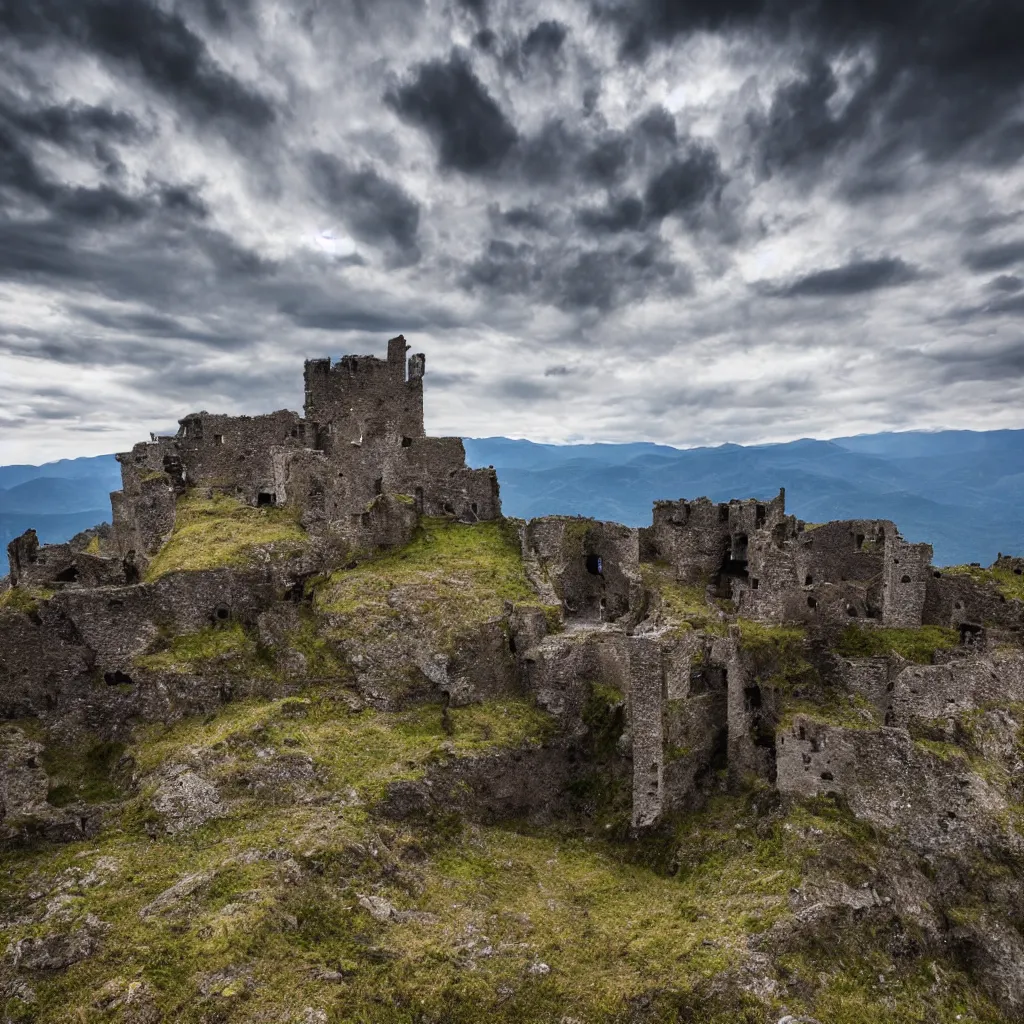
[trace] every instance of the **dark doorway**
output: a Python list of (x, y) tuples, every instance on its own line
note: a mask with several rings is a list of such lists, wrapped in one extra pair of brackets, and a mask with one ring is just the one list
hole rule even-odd
[[(730, 538), (726, 539), (722, 562), (717, 573), (712, 577), (711, 582), (714, 589), (715, 596), (721, 599), (730, 599), (732, 595), (732, 579), (747, 579), (749, 576), (746, 557), (746, 539), (745, 535), (741, 535), (743, 542), (740, 547)], [(733, 557), (737, 550), (737, 546), (744, 557), (740, 558)]]
[(603, 572), (603, 562), (601, 556), (594, 554), (590, 554), (586, 556), (585, 564), (587, 572), (593, 575), (601, 575)]
[(274, 493), (268, 492), (259, 492), (257, 496), (257, 507), (265, 507), (274, 506), (276, 503), (276, 497)]
[(972, 645), (980, 642), (983, 630), (982, 626), (978, 624), (965, 622), (958, 625), (958, 629), (960, 634), (960, 640), (963, 645)]

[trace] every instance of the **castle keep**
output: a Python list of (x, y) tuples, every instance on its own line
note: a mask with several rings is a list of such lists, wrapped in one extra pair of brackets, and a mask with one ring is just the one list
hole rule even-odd
[(401, 494), (413, 499), (413, 513), (451, 517), (467, 522), (492, 519), (501, 513), (494, 470), (468, 470), (461, 438), (427, 438), (423, 421), (423, 377), (426, 357), (419, 353), (406, 360), (407, 341), (401, 336), (389, 340), (386, 361), (372, 356), (346, 356), (332, 364), (329, 358), (305, 362), (305, 416), (285, 411), (254, 417), (194, 413), (182, 419), (177, 436), (153, 438), (118, 456), (122, 468), (123, 490), (112, 495), (114, 538), (119, 553), (143, 565), (161, 545), (173, 526), (176, 497), (187, 487), (212, 489), (256, 506), (286, 506), (295, 510), (303, 526), (320, 536), (331, 537), (359, 548), (408, 538), (412, 514), (396, 517), (384, 512), (382, 495)]
[[(304, 414), (282, 411), (256, 417), (190, 413), (174, 437), (155, 437), (120, 455), (123, 489), (112, 495), (113, 521), (63, 544), (40, 546), (32, 530), (9, 545), (11, 574), (0, 595), (0, 717), (38, 720), (53, 743), (87, 735), (123, 741), (139, 722), (170, 722), (248, 696), (279, 697), (317, 684), (343, 688), (354, 706), (394, 711), (432, 700), (452, 709), (503, 696), (528, 701), (556, 723), (554, 740), (497, 757), (441, 764), (428, 779), (392, 784), (379, 812), (396, 820), (454, 806), (487, 819), (517, 817), (617, 822), (634, 836), (751, 779), (784, 798), (840, 796), (867, 822), (894, 831), (923, 856), (962, 833), (1023, 850), (995, 828), (1008, 800), (979, 775), (934, 766), (924, 741), (941, 745), (958, 735), (960, 715), (991, 716), (994, 703), (1024, 702), (1024, 603), (1006, 586), (1024, 573), (1024, 560), (1001, 556), (993, 567), (935, 568), (930, 545), (905, 541), (890, 520), (852, 520), (809, 525), (786, 513), (784, 491), (770, 500), (659, 500), (643, 529), (563, 515), (523, 521), (503, 519), (494, 469), (468, 469), (461, 439), (427, 437), (423, 417), (424, 360), (399, 337), (389, 340), (386, 356), (306, 361)], [(28, 820), (53, 839), (91, 835), (100, 825), (102, 806), (46, 804), (46, 779), (29, 741), (5, 749), (2, 835), (15, 838)], [(219, 543), (235, 524), (285, 523), (291, 541), (256, 541), (220, 564), (165, 565), (159, 560), (192, 530)], [(167, 654), (207, 636), (234, 637), (235, 652), (205, 661)], [(470, 553), (464, 565), (445, 561), (437, 537), (457, 537)], [(421, 568), (405, 576), (402, 559)]]

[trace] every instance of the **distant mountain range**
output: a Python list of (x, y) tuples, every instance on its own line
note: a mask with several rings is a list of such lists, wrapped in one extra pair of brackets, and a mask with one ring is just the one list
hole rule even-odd
[(468, 460), (471, 466), (493, 465), (498, 472), (504, 514), (526, 518), (552, 513), (581, 514), (637, 526), (649, 524), (653, 500), (706, 496), (718, 501), (748, 497), (770, 498), (785, 486), (788, 511), (811, 523), (844, 518), (885, 518), (895, 521), (906, 539), (933, 543), (937, 565), (993, 561), (999, 552), (1024, 554), (1024, 430), (982, 432), (964, 431), (882, 433), (822, 440), (803, 439), (783, 444), (682, 449), (648, 443), (557, 446), (503, 438), (465, 439)]
[(109, 492), (120, 488), (120, 467), (112, 454), (97, 457), (62, 460), (40, 466), (17, 465), (0, 467), (0, 577), (7, 573), (7, 543), (29, 528), (34, 528), (44, 544), (65, 541), (82, 530), (111, 518)]
[[(653, 500), (707, 496), (717, 501), (748, 497), (770, 498), (785, 486), (788, 511), (811, 523), (854, 517), (894, 519), (906, 539), (933, 543), (936, 564), (990, 563), (999, 552), (1024, 554), (1024, 430), (878, 433), (823, 441), (804, 439), (782, 444), (683, 449), (650, 443), (547, 445), (501, 437), (464, 440), (470, 466), (494, 466), (498, 471), (504, 513), (526, 519), (547, 514), (580, 514), (637, 526), (649, 524)], [(29, 466), (0, 466), (0, 575), (7, 572), (6, 543), (31, 526), (44, 542), (58, 542), (111, 517), (108, 493), (120, 486), (119, 466), (112, 455)]]

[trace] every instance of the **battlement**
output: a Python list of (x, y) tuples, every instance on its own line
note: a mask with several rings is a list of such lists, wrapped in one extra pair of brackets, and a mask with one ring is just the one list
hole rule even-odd
[(422, 382), (425, 366), (425, 356), (417, 353), (406, 362), (407, 343), (402, 335), (388, 341), (387, 359), (383, 360), (373, 356), (347, 355), (332, 363), (330, 359), (308, 360), (304, 368), (305, 398), (305, 417), (310, 426), (316, 449), (331, 451), (347, 443), (360, 444), (369, 439), (383, 437), (411, 439), (424, 436)]

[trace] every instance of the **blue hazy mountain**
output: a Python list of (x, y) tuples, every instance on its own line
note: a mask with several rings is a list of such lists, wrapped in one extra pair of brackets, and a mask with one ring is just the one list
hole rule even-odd
[(960, 431), (883, 433), (821, 441), (808, 438), (782, 444), (681, 449), (647, 443), (555, 446), (505, 438), (466, 439), (467, 458), (471, 466), (493, 465), (498, 471), (504, 513), (525, 518), (546, 514), (582, 514), (637, 525), (648, 525), (653, 500), (706, 496), (718, 501), (744, 497), (770, 498), (785, 486), (788, 511), (809, 522), (858, 517), (894, 519), (907, 539), (933, 543), (936, 563), (991, 562), (999, 552), (1024, 554), (1024, 429), (984, 432)]
[(7, 573), (6, 544), (27, 529), (34, 528), (44, 544), (65, 541), (80, 531), (112, 518), (108, 493), (120, 487), (120, 466), (111, 454), (97, 457), (62, 460), (40, 466), (17, 465), (0, 467), (0, 577)]
[[(907, 539), (933, 543), (936, 563), (991, 562), (999, 552), (1024, 554), (1024, 430), (878, 433), (823, 441), (804, 439), (782, 444), (681, 449), (652, 443), (549, 445), (501, 437), (464, 440), (470, 466), (494, 466), (498, 471), (504, 513), (525, 518), (549, 514), (579, 514), (638, 526), (649, 524), (653, 500), (707, 496), (715, 500), (748, 497), (770, 498), (785, 486), (788, 510), (808, 522), (857, 517), (894, 519)], [(0, 575), (6, 572), (6, 542), (33, 526), (44, 542), (58, 542), (111, 517), (108, 492), (120, 487), (119, 466), (111, 455), (30, 466), (0, 466)]]

